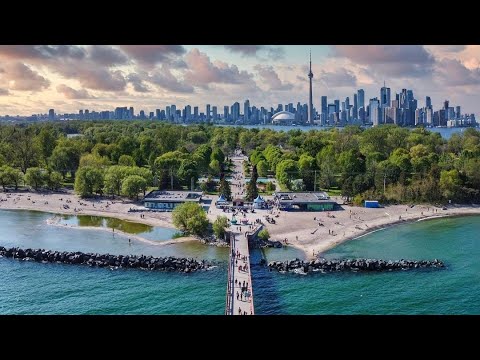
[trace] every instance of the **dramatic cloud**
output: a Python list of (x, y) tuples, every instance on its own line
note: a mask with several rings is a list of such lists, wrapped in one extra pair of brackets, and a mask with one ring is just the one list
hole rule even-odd
[(2, 75), (2, 80), (3, 78), (8, 83), (10, 90), (29, 91), (38, 91), (49, 87), (50, 81), (40, 75), (29, 67), (22, 63), (12, 63), (14, 64), (9, 64), (5, 67), (5, 71)]
[(77, 90), (70, 87), (64, 84), (61, 84), (56, 87), (57, 92), (61, 93), (68, 99), (82, 99), (93, 98), (93, 96), (91, 95), (84, 89)]
[(127, 56), (119, 50), (111, 46), (99, 45), (93, 45), (89, 47), (89, 56), (92, 61), (99, 64), (106, 65), (110, 66), (120, 64), (126, 64), (129, 60)]
[(175, 63), (177, 61), (176, 57), (183, 55), (186, 51), (183, 46), (179, 45), (120, 45), (120, 49), (132, 58), (137, 61), (141, 63), (153, 65), (159, 63)]
[(355, 87), (357, 84), (357, 80), (356, 75), (344, 68), (340, 68), (333, 72), (322, 71), (319, 76), (320, 81), (324, 82), (328, 87)]
[(463, 65), (460, 61), (452, 59), (445, 59), (440, 61), (437, 68), (437, 73), (442, 84), (448, 86), (457, 86), (476, 85), (480, 85), (480, 71), (478, 68), (470, 70)]
[(132, 73), (127, 76), (128, 83), (129, 81), (133, 86), (135, 91), (138, 92), (149, 92), (149, 90), (147, 86), (143, 83), (143, 80), (138, 74)]
[(284, 57), (284, 52), (283, 48), (279, 47), (270, 46), (262, 45), (224, 45), (224, 47), (233, 52), (239, 53), (243, 56), (258, 56), (260, 53), (265, 52), (267, 56), (272, 59), (279, 59)]
[(0, 56), (7, 58), (23, 60), (24, 59), (50, 59), (58, 57), (65, 57), (77, 59), (81, 59), (85, 57), (85, 52), (81, 47), (70, 45), (0, 45)]
[(212, 63), (206, 53), (202, 53), (198, 49), (194, 48), (185, 57), (189, 69), (185, 74), (185, 79), (192, 84), (196, 86), (205, 87), (212, 83), (220, 83), (241, 84), (252, 80), (252, 75), (245, 71), (240, 71), (236, 65), (228, 65), (226, 62), (216, 61)]
[(435, 60), (433, 56), (422, 45), (339, 45), (331, 47), (335, 56), (344, 57), (349, 59), (355, 63), (370, 66), (374, 72), (384, 75), (395, 77), (420, 77), (431, 73)]
[(262, 82), (268, 85), (271, 90), (290, 90), (294, 87), (291, 83), (285, 82), (283, 84), (278, 75), (275, 71), (272, 66), (258, 65), (258, 64), (253, 67), (257, 72), (261, 78)]
[(162, 66), (162, 69), (157, 71), (149, 76), (149, 82), (150, 82), (167, 90), (180, 93), (194, 93), (194, 88), (190, 85), (184, 82), (179, 81), (171, 72), (168, 68)]
[(0, 96), (4, 96), (9, 95), (9, 93), (8, 89), (4, 89), (0, 88)]

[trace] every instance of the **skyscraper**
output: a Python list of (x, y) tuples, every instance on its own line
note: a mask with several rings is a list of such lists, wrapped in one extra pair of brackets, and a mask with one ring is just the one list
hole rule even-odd
[(328, 119), (328, 109), (327, 96), (322, 96), (321, 99), (321, 112), (322, 116), (321, 121), (322, 119), (322, 124), (325, 124)]
[(49, 120), (54, 120), (55, 116), (54, 109), (50, 109), (49, 112)]
[(224, 106), (224, 120), (227, 121), (228, 121), (229, 115), (229, 108), (228, 106)]
[(379, 125), (381, 123), (380, 116), (380, 103), (378, 99), (376, 98), (372, 98), (374, 99), (370, 99), (369, 110), (370, 108), (370, 122), (375, 126)]
[(381, 88), (380, 99), (380, 103), (382, 108), (389, 107), (390, 105), (390, 94), (391, 96), (390, 88), (387, 88), (384, 82), (384, 86)]
[(249, 118), (250, 106), (248, 98), (244, 103), (244, 122), (250, 121), (249, 120)]
[(207, 104), (206, 107), (206, 119), (209, 120), (210, 118), (210, 104)]
[(313, 125), (314, 114), (313, 113), (313, 102), (312, 85), (312, 81), (313, 75), (311, 67), (311, 50), (310, 53), (310, 69), (308, 74), (309, 80), (309, 99), (308, 116), (308, 120), (309, 124)]
[(365, 93), (363, 89), (359, 89), (357, 92), (358, 96), (358, 109), (366, 107), (365, 106)]
[(428, 108), (432, 109), (432, 105), (430, 96), (426, 96), (426, 108)]

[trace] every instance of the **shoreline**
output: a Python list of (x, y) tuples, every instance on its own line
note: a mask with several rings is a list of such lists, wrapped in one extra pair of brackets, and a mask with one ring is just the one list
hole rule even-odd
[[(144, 243), (155, 246), (161, 246), (192, 241), (197, 240), (194, 238), (189, 236), (185, 236), (174, 239), (169, 239), (156, 241), (147, 239), (139, 235), (135, 234), (131, 234), (118, 229), (116, 229), (115, 233), (112, 232), (112, 234), (116, 234)], [(47, 225), (54, 226), (62, 228), (67, 228), (79, 230), (99, 230), (103, 231), (110, 232), (111, 229), (103, 226), (98, 227), (92, 226), (85, 226), (71, 225), (63, 224), (59, 223), (60, 219), (56, 221), (52, 221), (52, 219), (47, 219)]]
[[(343, 243), (351, 240), (355, 240), (376, 232), (394, 227), (408, 224), (417, 222), (447, 218), (463, 217), (472, 216), (480, 216), (480, 209), (478, 209), (478, 212), (460, 213), (455, 213), (438, 215), (426, 216), (420, 218), (416, 218), (418, 217), (407, 219), (397, 220), (393, 222), (374, 226), (354, 236), (347, 237), (343, 238), (339, 241), (331, 242), (321, 251), (315, 253), (315, 256), (307, 256), (307, 260), (310, 260), (320, 258), (326, 251), (330, 250)], [(304, 248), (293, 245), (292, 246), (302, 250), (305, 252)]]

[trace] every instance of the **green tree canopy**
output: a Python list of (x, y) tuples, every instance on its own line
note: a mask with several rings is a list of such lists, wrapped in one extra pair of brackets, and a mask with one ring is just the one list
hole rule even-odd
[(228, 218), (225, 216), (217, 216), (217, 218), (213, 224), (213, 231), (217, 239), (223, 239), (225, 234), (226, 230), (230, 225)]
[(92, 195), (95, 193), (102, 193), (104, 184), (104, 177), (103, 170), (91, 166), (87, 166), (78, 169), (75, 179), (74, 188), (75, 192), (82, 197), (87, 197)]
[(129, 155), (122, 155), (119, 157), (118, 164), (118, 165), (123, 166), (136, 166), (136, 163), (133, 157)]
[(291, 181), (299, 177), (298, 170), (298, 166), (296, 161), (292, 160), (282, 160), (277, 166), (276, 173), (276, 177), (279, 182), (285, 185), (289, 190), (291, 187)]
[(128, 196), (129, 198), (133, 198), (135, 197), (137, 201), (139, 192), (145, 192), (147, 186), (147, 182), (146, 181), (143, 177), (136, 175), (128, 175), (122, 182), (122, 195)]
[(182, 204), (175, 207), (172, 214), (173, 224), (182, 231), (187, 234), (191, 234), (200, 236), (204, 235), (207, 231), (209, 223), (205, 212), (199, 204), (191, 202), (187, 202)]
[(25, 176), (25, 183), (29, 186), (33, 187), (36, 190), (42, 186), (43, 186), (44, 182), (44, 177), (41, 169), (37, 167), (33, 167), (28, 169), (27, 170)]

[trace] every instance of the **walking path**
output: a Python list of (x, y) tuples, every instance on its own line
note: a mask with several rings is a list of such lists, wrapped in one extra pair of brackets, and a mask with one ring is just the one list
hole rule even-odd
[[(226, 312), (227, 315), (254, 315), (254, 310), (252, 285), (250, 268), (248, 240), (245, 233), (248, 226), (243, 226), (244, 230), (242, 233), (242, 226), (232, 225), (231, 238), (230, 244), (231, 248), (229, 262), (227, 291)], [(245, 177), (243, 171), (243, 162), (245, 157), (237, 152), (232, 159), (234, 166), (234, 171), (231, 183), (233, 197), (238, 198), (243, 197), (245, 190)]]

